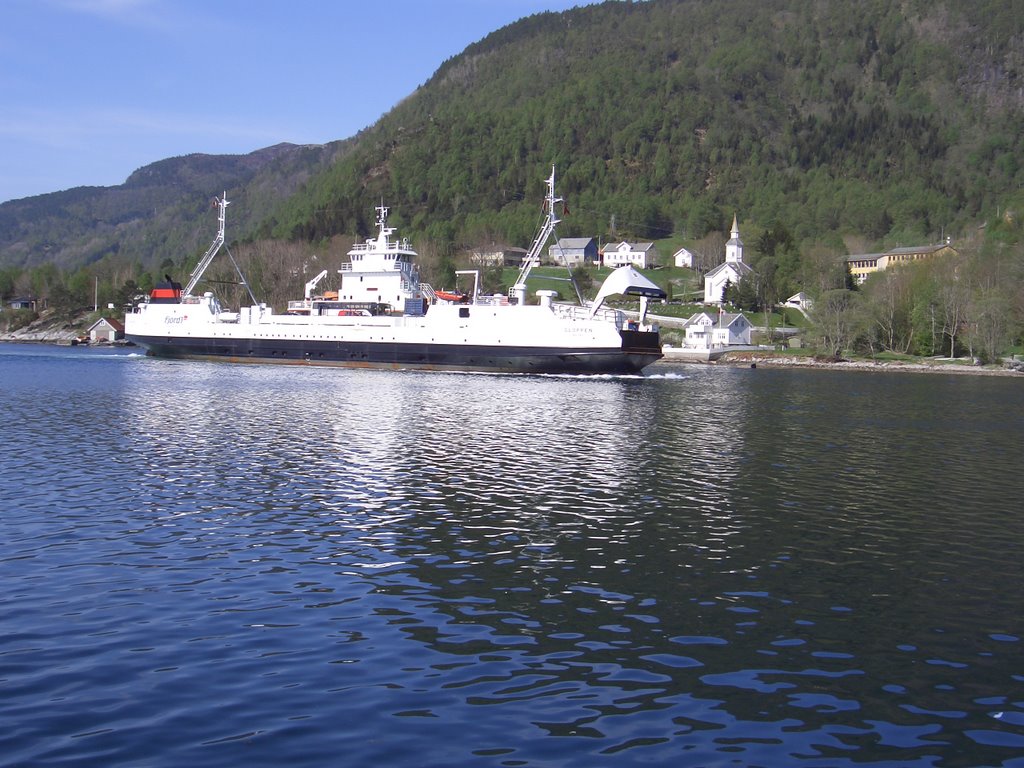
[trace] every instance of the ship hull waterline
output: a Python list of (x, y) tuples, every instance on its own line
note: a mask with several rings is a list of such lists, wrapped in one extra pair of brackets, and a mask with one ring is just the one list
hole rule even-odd
[(414, 370), (586, 375), (609, 374), (637, 374), (663, 356), (659, 344), (645, 343), (652, 334), (634, 340), (630, 331), (621, 331), (624, 346), (613, 348), (569, 348), (402, 343), (398, 342), (358, 342), (292, 339), (203, 338), (130, 335), (129, 340), (146, 349), (147, 355), (159, 358), (273, 364), (311, 365), (356, 368), (410, 369)]

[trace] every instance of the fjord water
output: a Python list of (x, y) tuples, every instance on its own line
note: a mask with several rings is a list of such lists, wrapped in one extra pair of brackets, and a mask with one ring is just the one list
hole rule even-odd
[(6, 437), (0, 473), (0, 765), (279, 766), (576, 766), (649, 764), (707, 766), (1024, 766), (1024, 379), (656, 365), (645, 378), (577, 378), (439, 374), (159, 361), (121, 351), (7, 346), (0, 348), (0, 413)]

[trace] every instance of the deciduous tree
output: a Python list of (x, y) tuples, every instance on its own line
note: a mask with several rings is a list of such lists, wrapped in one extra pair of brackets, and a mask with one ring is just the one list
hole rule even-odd
[(839, 289), (823, 293), (815, 303), (811, 312), (811, 317), (820, 339), (823, 351), (830, 356), (838, 357), (849, 347), (855, 335), (857, 325), (858, 293)]

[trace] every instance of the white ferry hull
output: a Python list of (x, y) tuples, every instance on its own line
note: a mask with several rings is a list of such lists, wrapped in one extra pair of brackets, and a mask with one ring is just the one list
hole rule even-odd
[[(304, 318), (268, 314), (252, 323), (193, 319), (200, 306), (153, 304), (126, 316), (126, 338), (156, 357), (266, 363), (407, 369), (558, 374), (635, 374), (662, 357), (658, 331), (618, 329), (612, 323), (589, 320), (569, 321), (556, 319), (552, 310), (538, 307), (473, 308), (470, 318), (458, 318), (459, 307), (432, 307), (427, 317)], [(257, 315), (260, 308), (251, 308), (246, 314)]]
[(131, 340), (147, 349), (147, 353), (156, 357), (262, 363), (403, 369), (552, 374), (636, 374), (661, 357), (656, 351), (614, 349), (596, 350), (438, 345), (427, 347), (382, 342), (361, 344), (330, 343), (296, 340), (288, 340), (271, 345), (264, 343), (229, 343), (216, 339), (158, 339), (135, 336)]

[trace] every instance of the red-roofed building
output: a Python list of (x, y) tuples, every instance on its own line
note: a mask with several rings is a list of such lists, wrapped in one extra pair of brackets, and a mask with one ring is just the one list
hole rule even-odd
[(90, 343), (103, 342), (110, 342), (124, 338), (124, 326), (122, 322), (113, 318), (101, 318), (90, 326), (88, 330)]

